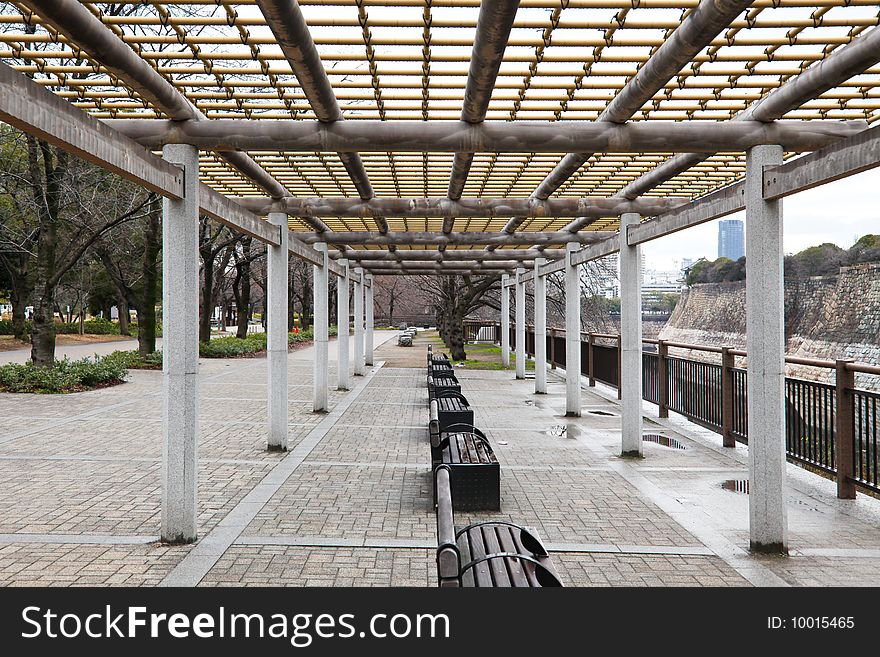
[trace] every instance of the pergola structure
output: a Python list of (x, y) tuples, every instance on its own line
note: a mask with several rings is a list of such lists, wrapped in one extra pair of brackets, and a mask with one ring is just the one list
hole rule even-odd
[[(165, 434), (162, 535), (168, 541), (196, 539), (197, 218), (205, 214), (268, 244), (269, 449), (287, 449), (286, 370), (287, 259), (289, 252), (315, 265), (315, 411), (327, 410), (327, 277), (339, 276), (339, 388), (349, 388), (348, 317), (350, 286), (354, 282), (354, 374), (372, 362), (372, 276), (383, 274), (503, 274), (502, 339), (508, 340), (509, 288), (516, 288), (517, 377), (524, 377), (525, 281), (535, 279), (536, 393), (546, 391), (546, 275), (566, 272), (567, 363), (579, 363), (580, 311), (577, 265), (619, 251), (622, 301), (622, 453), (641, 453), (641, 336), (639, 244), (744, 209), (748, 221), (747, 317), (751, 538), (753, 549), (785, 549), (783, 400), (782, 206), (780, 198), (880, 164), (880, 31), (876, 0), (273, 0), (166, 2), (130, 0), (107, 5), (77, 0), (21, 0), (6, 3), (0, 15), (0, 118), (164, 196), (164, 233)], [(580, 415), (580, 372), (567, 368), (567, 413)]]

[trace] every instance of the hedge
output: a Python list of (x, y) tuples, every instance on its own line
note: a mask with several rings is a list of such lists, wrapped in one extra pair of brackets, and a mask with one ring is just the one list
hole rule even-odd
[(76, 360), (63, 359), (56, 361), (53, 367), (47, 368), (38, 367), (30, 362), (23, 364), (9, 364), (0, 366), (0, 391), (18, 393), (67, 393), (83, 391), (122, 383), (127, 375), (126, 368), (116, 359), (96, 356), (94, 360), (87, 358)]

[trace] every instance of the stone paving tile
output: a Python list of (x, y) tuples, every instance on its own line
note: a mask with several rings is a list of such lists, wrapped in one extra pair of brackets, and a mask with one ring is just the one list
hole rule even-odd
[(793, 586), (809, 586), (828, 587), (832, 586), (873, 587), (880, 587), (880, 570), (877, 566), (876, 558), (819, 557), (813, 556), (773, 557), (764, 556), (758, 557), (758, 561)]
[(668, 546), (700, 546), (699, 541), (660, 509), (643, 498), (637, 490), (616, 473), (599, 471), (521, 470), (502, 470), (502, 512), (479, 512), (457, 513), (455, 519), (457, 526), (484, 519), (501, 519), (535, 528), (543, 540), (550, 542)]
[(397, 404), (382, 404), (354, 402), (343, 414), (337, 422), (337, 426), (355, 425), (380, 427), (413, 426), (428, 426), (429, 410), (426, 404), (404, 406)]
[[(0, 533), (69, 533), (78, 534), (155, 535), (159, 533), (161, 493), (159, 462), (41, 461), (0, 461), (0, 510)], [(246, 493), (264, 476), (271, 464), (247, 464), (201, 463), (199, 469), (199, 532), (203, 534), (218, 523)]]
[(433, 550), (421, 549), (294, 547), (282, 546), (235, 546), (230, 548), (201, 582), (200, 586), (391, 586), (423, 587), (436, 585), (436, 566)]
[(663, 555), (552, 553), (553, 563), (564, 585), (574, 587), (644, 586), (649, 587), (703, 586), (714, 587), (749, 586), (748, 582), (718, 557)]
[(0, 586), (155, 586), (186, 554), (192, 546), (168, 546), (157, 543), (133, 546), (129, 545), (88, 545), (78, 544), (0, 543)]
[(436, 534), (435, 515), (431, 498), (432, 483), (429, 468), (394, 468), (324, 465), (314, 465), (304, 462), (268, 502), (242, 534), (249, 536), (319, 536), (327, 538), (393, 537), (398, 538), (434, 538)]
[(430, 454), (427, 428), (401, 428), (395, 429), (368, 427), (361, 428), (347, 427), (339, 427), (330, 430), (305, 461), (329, 461), (367, 463), (411, 463), (423, 464), (426, 469), (430, 467)]

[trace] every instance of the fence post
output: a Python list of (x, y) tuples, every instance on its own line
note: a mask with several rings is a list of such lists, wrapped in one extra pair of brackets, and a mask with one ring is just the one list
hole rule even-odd
[(551, 338), (550, 345), (550, 366), (552, 370), (556, 370), (556, 335), (557, 333), (555, 328), (550, 328), (550, 334)]
[(735, 365), (735, 358), (731, 351), (732, 347), (722, 347), (721, 412), (722, 410), (722, 434), (723, 446), (733, 448), (736, 444), (735, 437), (733, 431), (734, 405), (734, 395), (733, 372)]
[(855, 385), (855, 377), (853, 372), (847, 369), (847, 364), (852, 363), (853, 359), (837, 359), (836, 364), (836, 381), (835, 398), (836, 410), (835, 433), (835, 459), (837, 470), (837, 497), (841, 499), (854, 499), (856, 495), (854, 479), (854, 422), (853, 399), (852, 391)]
[(657, 370), (658, 384), (658, 413), (660, 418), (668, 418), (668, 379), (667, 366), (668, 346), (664, 340), (658, 340), (658, 366)]
[(617, 345), (617, 396), (618, 400), (622, 400), (622, 369), (621, 365), (622, 355), (622, 343), (621, 334), (618, 334), (616, 339)]
[(594, 366), (594, 336), (592, 332), (588, 332), (588, 369), (589, 387), (595, 387)]

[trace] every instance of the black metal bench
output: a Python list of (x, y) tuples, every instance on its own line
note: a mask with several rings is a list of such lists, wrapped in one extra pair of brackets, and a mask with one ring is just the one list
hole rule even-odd
[(451, 391), (461, 393), (461, 387), (458, 381), (454, 375), (439, 375), (436, 377), (429, 374), (427, 378), (428, 396), (429, 402), (435, 398), (437, 394), (446, 391)]
[(474, 425), (474, 413), (465, 397), (459, 392), (448, 390), (435, 393), (434, 399), (431, 401), (431, 405), (437, 404), (437, 416), (439, 423), (439, 429), (441, 432), (446, 431), (449, 426), (455, 424), (461, 424)]
[(455, 376), (453, 366), (447, 362), (445, 363), (436, 363), (432, 362), (428, 364), (428, 374), (432, 376)]
[(562, 587), (561, 582), (542, 543), (534, 530), (503, 521), (485, 521), (458, 528), (454, 524), (451, 470), (447, 465), (440, 465), (435, 472), (436, 506), (438, 541), (436, 560), (439, 587)]

